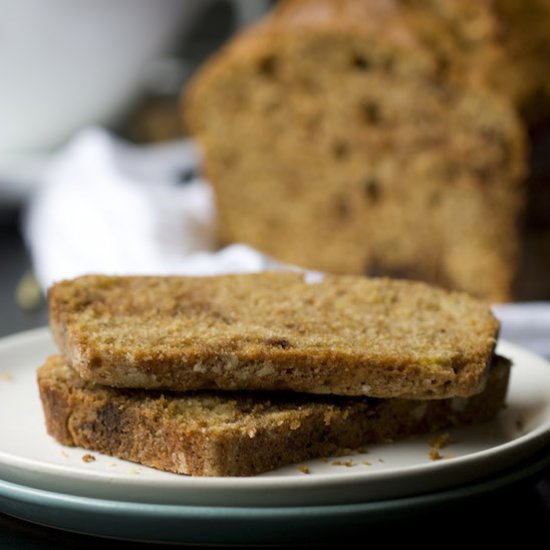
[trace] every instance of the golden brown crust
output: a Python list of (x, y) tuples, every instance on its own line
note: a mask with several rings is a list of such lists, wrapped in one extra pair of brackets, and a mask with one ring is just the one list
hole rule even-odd
[(384, 442), (415, 434), (484, 421), (495, 415), (503, 405), (508, 380), (509, 362), (501, 359), (492, 368), (488, 385), (482, 394), (473, 397), (420, 402), (408, 400), (383, 400), (364, 398), (340, 398), (293, 394), (203, 392), (176, 394), (115, 389), (83, 382), (60, 356), (52, 356), (38, 371), (38, 381), (48, 432), (63, 444), (82, 447), (171, 472), (200, 476), (241, 476), (252, 475), (288, 464), (335, 453), (344, 448), (353, 449), (366, 444)]
[(84, 379), (119, 387), (165, 388), (175, 390), (204, 389), (260, 389), (424, 399), (471, 395), (482, 390), (496, 340), (499, 325), (486, 304), (461, 293), (452, 293), (420, 283), (353, 276), (328, 276), (312, 285), (299, 273), (268, 272), (210, 277), (128, 277), (86, 276), (54, 285), (49, 292), (50, 328), (61, 352)]

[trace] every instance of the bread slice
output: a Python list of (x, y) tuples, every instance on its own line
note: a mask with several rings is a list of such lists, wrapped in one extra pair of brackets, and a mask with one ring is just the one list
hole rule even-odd
[(62, 354), (83, 379), (111, 386), (133, 388), (256, 390), (290, 390), (304, 392), (424, 399), (474, 395), (483, 389), (499, 326), (488, 306), (464, 294), (447, 292), (421, 283), (354, 276), (328, 276), (314, 283), (301, 273), (267, 272), (209, 277), (139, 277), (85, 276), (56, 284), (49, 291), (50, 327)]
[(508, 381), (509, 362), (500, 358), (491, 370), (489, 382), (484, 392), (474, 397), (425, 401), (317, 396), (293, 393), (229, 392), (203, 392), (172, 394), (139, 390), (116, 389), (85, 382), (58, 356), (52, 356), (38, 371), (38, 380), (48, 432), (64, 445), (78, 446), (171, 472), (200, 476), (243, 476), (256, 474), (288, 464), (337, 453), (344, 448), (353, 448), (453, 426), (483, 421), (495, 415), (503, 405)]

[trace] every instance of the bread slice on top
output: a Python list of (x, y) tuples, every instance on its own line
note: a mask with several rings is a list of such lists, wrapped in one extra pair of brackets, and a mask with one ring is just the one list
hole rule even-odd
[(109, 276), (90, 275), (58, 283), (49, 290), (50, 327), (63, 357), (86, 380), (115, 387), (176, 390), (213, 389), (236, 390), (288, 390), (313, 393), (418, 399), (435, 399), (476, 394), (483, 389), (495, 345), (499, 324), (486, 304), (461, 293), (450, 292), (414, 282), (331, 275), (314, 282), (302, 273), (265, 272), (207, 277)]
[(344, 448), (354, 448), (454, 426), (484, 421), (495, 415), (503, 405), (508, 381), (509, 361), (497, 357), (490, 371), (488, 384), (483, 392), (473, 397), (426, 401), (320, 396), (293, 393), (239, 392), (212, 392), (164, 393), (152, 391), (116, 389), (83, 381), (59, 356), (52, 356), (38, 371), (38, 381), (48, 432), (62, 444), (82, 447), (171, 472), (201, 476), (240, 476), (253, 475), (285, 465), (338, 453)]

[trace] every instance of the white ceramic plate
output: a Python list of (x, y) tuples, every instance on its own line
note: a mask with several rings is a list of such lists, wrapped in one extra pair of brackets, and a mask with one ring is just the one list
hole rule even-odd
[(213, 506), (294, 506), (369, 502), (433, 492), (472, 482), (508, 469), (527, 459), (550, 442), (550, 364), (545, 360), (507, 342), (499, 343), (498, 352), (514, 361), (507, 407), (493, 421), (474, 427), (451, 430), (451, 444), (440, 452), (449, 459), (431, 461), (428, 455), (433, 434), (385, 445), (370, 446), (367, 453), (307, 462), (309, 475), (294, 465), (258, 476), (246, 478), (195, 478), (166, 473), (94, 453), (95, 461), (85, 462), (82, 457), (89, 451), (61, 446), (46, 434), (35, 379), (35, 369), (55, 350), (46, 328), (0, 339), (0, 479), (36, 489), (88, 497), (147, 503)]

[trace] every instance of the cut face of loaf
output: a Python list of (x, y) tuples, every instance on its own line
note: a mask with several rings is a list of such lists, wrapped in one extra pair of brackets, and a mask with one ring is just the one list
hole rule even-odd
[(455, 41), (451, 25), (443, 25), (423, 4), (387, 1), (314, 0), (285, 3), (260, 25), (238, 36), (200, 71), (186, 92), (184, 107), (187, 127), (204, 150), (204, 171), (215, 190), (221, 242), (244, 242), (287, 262), (328, 272), (394, 276), (419, 279), (496, 301), (509, 300), (517, 262), (517, 222), (524, 192), (519, 185), (524, 166), (524, 132), (505, 92), (491, 88), (485, 74), (495, 43), (482, 50), (467, 36)]
[(134, 388), (254, 390), (288, 390), (314, 393), (431, 399), (471, 395), (482, 391), (495, 345), (499, 325), (487, 305), (464, 294), (445, 291), (421, 283), (350, 276), (326, 276), (321, 282), (311, 283), (300, 273), (267, 272), (209, 277), (128, 277), (86, 276), (56, 284), (49, 291), (50, 328), (64, 358), (84, 379), (112, 386)]
[(285, 394), (214, 392), (175, 394), (114, 389), (85, 382), (56, 355), (38, 370), (38, 381), (48, 432), (63, 444), (82, 447), (171, 472), (200, 476), (244, 476), (258, 474), (284, 465), (334, 454), (345, 448), (354, 448), (454, 426), (481, 422), (494, 416), (503, 405), (508, 381), (509, 361), (498, 359), (492, 368), (486, 389), (479, 395), (469, 398), (423, 401), (324, 397), (299, 394)]

